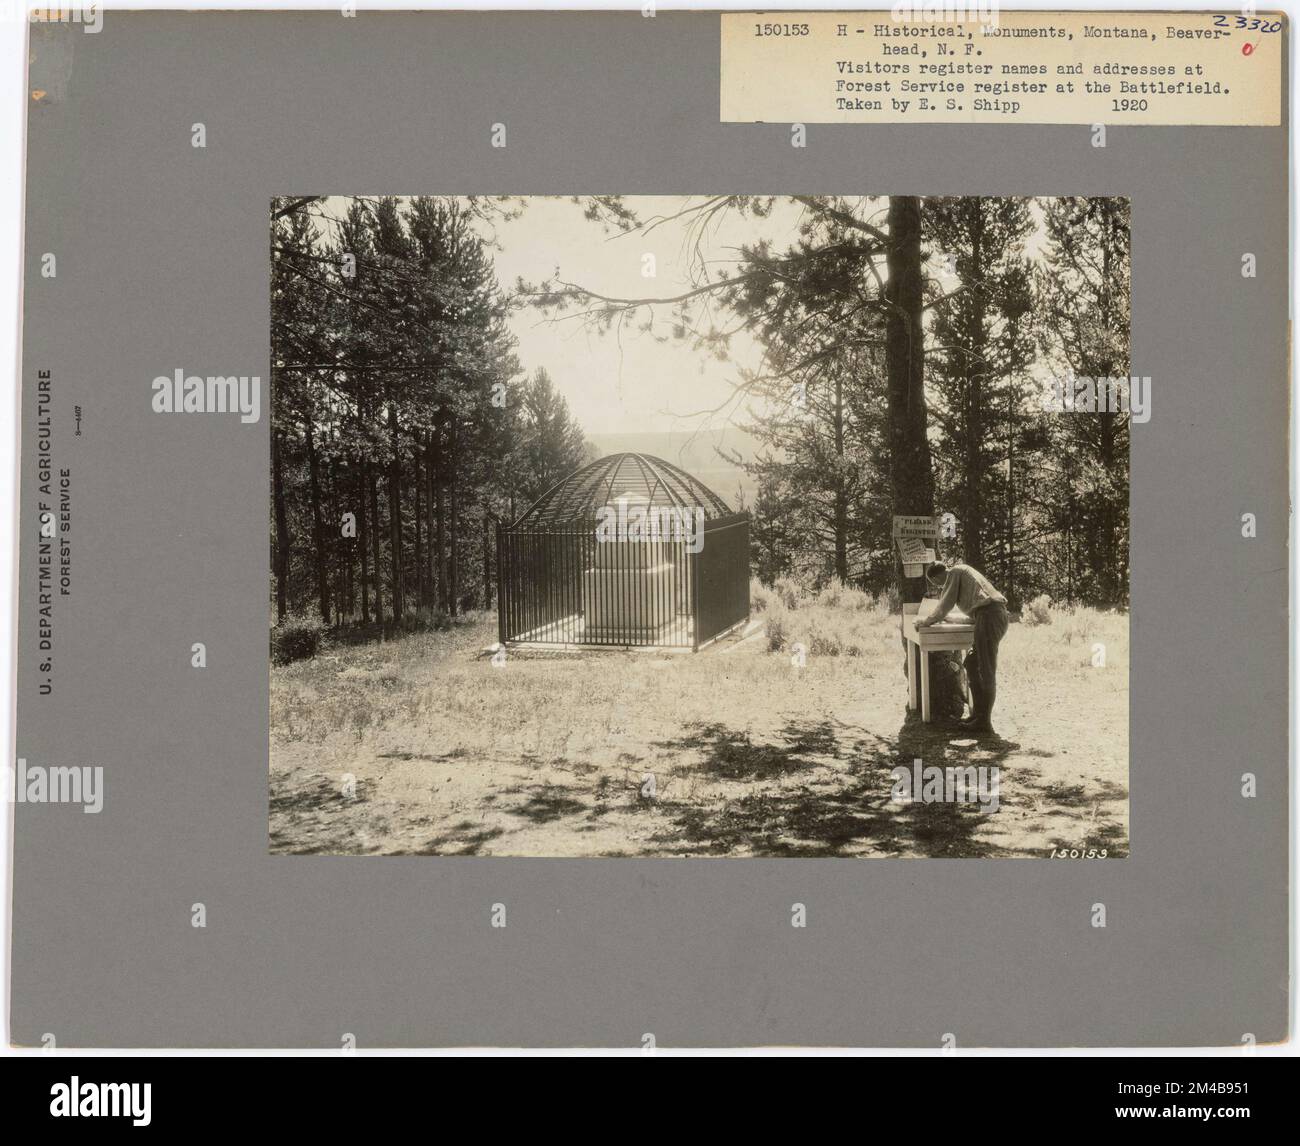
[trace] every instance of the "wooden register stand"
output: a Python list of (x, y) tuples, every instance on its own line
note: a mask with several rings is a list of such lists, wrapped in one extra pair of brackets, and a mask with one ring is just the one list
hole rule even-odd
[[(973, 648), (974, 628), (971, 619), (954, 609), (942, 623), (919, 631), (915, 622), (929, 615), (938, 604), (933, 599), (903, 605), (902, 634), (906, 642), (909, 691), (908, 709), (914, 711), (920, 706), (923, 722), (931, 722), (930, 675), (928, 653), (942, 651), (964, 651)], [(893, 520), (893, 537), (901, 558), (905, 578), (924, 577), (927, 566), (935, 560), (938, 537), (938, 518), (925, 516), (895, 516)]]
[(908, 708), (914, 711), (918, 706), (918, 694), (923, 723), (931, 722), (930, 678), (928, 653), (938, 651), (965, 651), (973, 648), (974, 626), (970, 618), (954, 609), (942, 623), (919, 631), (916, 627), (916, 619), (923, 619), (932, 612), (937, 604), (933, 599), (917, 603), (903, 605), (902, 631), (907, 643), (909, 695)]

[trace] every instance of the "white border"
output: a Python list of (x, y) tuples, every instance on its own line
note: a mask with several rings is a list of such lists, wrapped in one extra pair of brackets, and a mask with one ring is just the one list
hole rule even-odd
[[(0, 464), (0, 598), (8, 604), (0, 613), (0, 676), (9, 692), (0, 705), (0, 741), (14, 754), (15, 534), (18, 465), (17, 426), (24, 169), (26, 90), (26, 18), (14, 0), (0, 0), (0, 370), (0, 458), (5, 446), (13, 449), (7, 464)], [(1290, 595), (1291, 631), (1290, 785), (1292, 794), (1290, 880), (1292, 945), (1290, 1043), (1247, 1051), (1237, 1048), (1003, 1048), (991, 1049), (765, 1048), (737, 1050), (660, 1048), (654, 1054), (666, 1057), (1051, 1057), (1244, 1057), (1298, 1057), (1295, 1038), (1298, 1015), (1294, 963), (1300, 932), (1295, 903), (1297, 880), (1295, 835), (1300, 816), (1295, 757), (1297, 700), (1296, 659), (1296, 538), (1292, 526)], [(0, 958), (4, 1003), (2, 1056), (133, 1057), (338, 1057), (341, 1050), (111, 1049), (42, 1051), (9, 1047), (9, 926), (11, 918), (11, 807), (0, 813), (0, 876), (5, 896), (5, 932)], [(642, 10), (642, 3), (601, 0), (573, 3), (556, 0), (473, 0), (397, 3), (390, 0), (364, 0), (356, 5), (361, 19), (367, 10)], [(361, 1050), (352, 1053), (367, 1057), (539, 1057), (642, 1056), (641, 1048), (541, 1050), (489, 1048)], [(820, 0), (783, 0), (765, 5), (724, 0), (671, 0), (654, 4), (658, 10), (882, 10), (891, 7), (891, 0), (842, 4)], [(1239, 6), (1102, 0), (1067, 5), (1044, 0), (1004, 4), (1003, 10), (1234, 11)], [(1285, 11), (1291, 21), (1291, 232), (1292, 284), (1288, 312), (1293, 327), (1297, 280), (1295, 256), (1295, 125), (1297, 113), (1294, 0), (1257, 3), (1260, 11)], [(110, 21), (113, 9), (264, 10), (292, 9), (339, 10), (343, 6), (314, 3), (232, 3), (219, 0), (193, 0), (170, 4), (145, 2), (99, 4)], [(1300, 433), (1292, 353), (1291, 504), (1297, 504), (1296, 444)]]

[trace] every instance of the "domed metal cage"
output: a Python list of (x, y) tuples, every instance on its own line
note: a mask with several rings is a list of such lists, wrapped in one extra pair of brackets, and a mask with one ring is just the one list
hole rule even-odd
[(749, 613), (749, 514), (733, 512), (722, 498), (689, 473), (659, 458), (634, 452), (606, 456), (572, 473), (546, 491), (515, 522), (497, 527), (499, 637), (503, 644), (555, 646), (601, 645), (618, 647), (659, 646), (697, 649), (747, 620)]

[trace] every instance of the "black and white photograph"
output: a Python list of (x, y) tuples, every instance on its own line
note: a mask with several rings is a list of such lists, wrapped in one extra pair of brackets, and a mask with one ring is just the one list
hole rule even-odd
[(270, 851), (277, 854), (582, 857), (1125, 858), (1129, 849), (1129, 426), (1151, 417), (1152, 384), (1130, 370), (1130, 203), (1117, 197), (323, 195), (278, 197), (270, 203), (271, 456), (269, 501)]

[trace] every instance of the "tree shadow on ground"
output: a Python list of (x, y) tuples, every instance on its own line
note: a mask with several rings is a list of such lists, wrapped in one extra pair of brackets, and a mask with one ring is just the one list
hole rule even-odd
[(353, 791), (345, 793), (335, 781), (322, 777), (298, 785), (273, 777), (269, 797), (269, 851), (274, 854), (360, 854), (380, 850), (366, 841), (372, 838), (382, 840), (389, 827), (387, 819), (379, 817), (369, 804), (375, 788), (371, 782), (359, 782)]
[(500, 827), (484, 828), (471, 821), (462, 821), (452, 827), (449, 831), (430, 840), (416, 854), (433, 855), (466, 856), (478, 855), (486, 844), (504, 834), (504, 829)]
[[(994, 855), (1022, 854), (1040, 856), (1049, 854), (1052, 848), (1106, 848), (1109, 856), (1120, 857), (1128, 855), (1127, 816), (1121, 821), (1100, 818), (1103, 807), (1128, 800), (1128, 788), (1107, 780), (1094, 780), (1090, 784), (1064, 783), (1044, 769), (1042, 762), (1056, 758), (1057, 753), (995, 735), (977, 738), (954, 725), (941, 723), (924, 724), (917, 713), (908, 712), (897, 736), (898, 752), (905, 762), (920, 759), (923, 764), (943, 767), (998, 766), (1005, 810), (1008, 787), (1024, 811), (1046, 821), (1059, 817), (1076, 834), (1041, 833), (1045, 845), (1013, 853), (999, 846)], [(938, 826), (940, 839), (944, 838), (943, 820), (957, 810), (950, 804), (926, 804), (931, 822), (923, 830)]]
[(439, 754), (418, 753), (406, 751), (393, 751), (376, 754), (378, 759), (392, 759), (405, 762), (416, 761), (439, 763), (464, 758), (469, 755), (468, 750), (462, 747), (457, 747), (445, 753)]
[[(1018, 743), (995, 734), (978, 736), (949, 721), (924, 722), (918, 712), (908, 711), (895, 737), (897, 764), (942, 768), (998, 768), (1001, 779), (1006, 780), (1008, 763), (1014, 759), (1030, 756), (1046, 758), (1055, 754), (1037, 749), (1025, 749)], [(989, 826), (991, 813), (982, 812), (978, 805), (938, 801), (929, 803), (918, 802), (907, 805), (913, 814), (912, 825), (916, 850), (930, 857), (953, 856), (982, 857), (1043, 854), (1039, 848), (1010, 848), (975, 836), (980, 829)]]
[(672, 740), (655, 742), (652, 747), (678, 753), (700, 753), (704, 757), (697, 767), (700, 772), (712, 778), (727, 780), (755, 780), (809, 769), (829, 758), (838, 758), (841, 749), (831, 720), (817, 721), (788, 721), (778, 735), (779, 743), (755, 743), (748, 730), (732, 730), (719, 723), (696, 725), (687, 734)]
[[(489, 799), (495, 812), (529, 827), (573, 835), (590, 833), (620, 817), (636, 818), (636, 845), (629, 851), (625, 839), (617, 851), (643, 856), (723, 856), (804, 857), (869, 856), (978, 857), (1046, 856), (1052, 848), (1105, 848), (1110, 857), (1128, 854), (1126, 817), (1113, 806), (1128, 798), (1125, 786), (1105, 781), (1082, 783), (1054, 774), (1049, 763), (1057, 753), (996, 736), (975, 737), (950, 722), (926, 723), (909, 711), (894, 736), (882, 736), (855, 722), (832, 719), (790, 719), (769, 733), (713, 722), (688, 725), (674, 738), (651, 743), (661, 766), (623, 754), (624, 781), (606, 770), (595, 784), (581, 780), (594, 766), (555, 767), (572, 772), (577, 783), (522, 784), (496, 790)], [(368, 805), (368, 787), (349, 799), (325, 780), (293, 787), (272, 785), (272, 852), (364, 854), (391, 832), (385, 809)], [(1000, 811), (984, 812), (978, 802), (894, 800), (895, 768), (922, 766), (1000, 769)], [(410, 849), (419, 854), (511, 854), (509, 820), (491, 825), (465, 819)], [(659, 792), (647, 796), (641, 787), (644, 770), (656, 774)]]
[(523, 817), (537, 824), (553, 823), (567, 816), (577, 815), (588, 811), (588, 805), (581, 800), (565, 794), (565, 790), (552, 785), (544, 785), (541, 789), (532, 793), (525, 802), (511, 810), (512, 814)]
[[(1019, 846), (1007, 839), (1020, 831), (981, 807), (973, 793), (969, 802), (894, 800), (896, 767), (999, 768), (1003, 801), (1008, 783), (1014, 784), (1021, 817), (1027, 807), (1037, 821), (1060, 815), (1070, 827), (1086, 829), (1090, 846), (1108, 846), (1121, 855), (1127, 831), (1121, 823), (1088, 822), (1082, 811), (1128, 796), (1118, 784), (1068, 785), (1042, 775), (1041, 763), (1056, 754), (998, 736), (975, 737), (951, 722), (926, 723), (909, 711), (894, 737), (883, 737), (858, 724), (830, 719), (788, 720), (770, 735), (713, 722), (688, 725), (678, 737), (649, 745), (675, 762), (671, 772), (658, 771), (662, 783), (657, 797), (644, 799), (631, 781), (632, 799), (620, 800), (605, 776), (597, 791), (549, 784), (511, 789), (509, 813), (534, 823), (583, 834), (610, 816), (651, 817), (657, 824), (635, 854), (650, 856), (750, 856), (789, 857), (880, 855), (939, 857), (1045, 856), (1049, 845), (1079, 847), (1078, 833), (1072, 840), (1039, 834), (1035, 846)], [(697, 781), (707, 785), (707, 794), (696, 794)]]
[(1007, 741), (965, 739), (960, 731), (937, 725), (925, 725), (910, 714), (896, 738), (879, 737), (863, 727), (831, 720), (787, 722), (770, 743), (751, 744), (751, 736), (709, 724), (656, 747), (680, 751), (705, 749), (698, 769), (707, 775), (738, 779), (784, 778), (787, 782), (705, 804), (661, 802), (658, 809), (671, 823), (653, 837), (647, 855), (707, 855), (744, 854), (786, 857), (873, 854), (943, 856), (1007, 855), (1016, 853), (984, 842), (979, 835), (985, 817), (976, 804), (929, 804), (893, 801), (894, 768), (917, 759), (944, 767), (998, 764), (1019, 747)]

